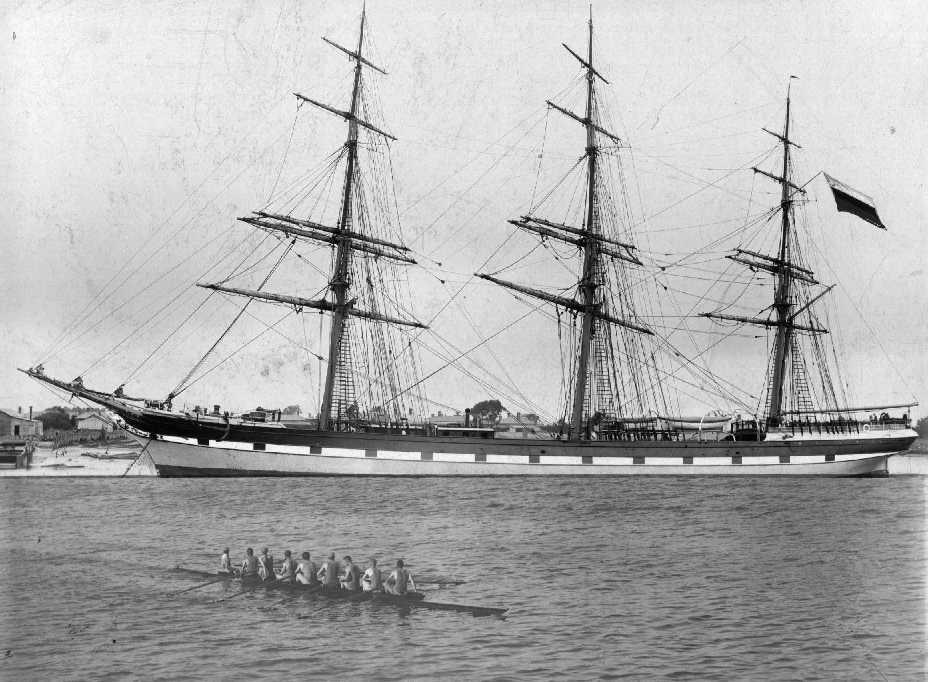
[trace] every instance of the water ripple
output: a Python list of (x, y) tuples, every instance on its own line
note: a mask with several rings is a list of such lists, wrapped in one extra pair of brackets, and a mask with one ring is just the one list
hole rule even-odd
[[(7, 524), (1, 524), (0, 627), (7, 655), (0, 660), (0, 677), (67, 679), (215, 679), (235, 675), (397, 679), (474, 678), (729, 679), (914, 679), (925, 671), (925, 485), (920, 477), (877, 480), (721, 479), (704, 477), (519, 480), (322, 479), (318, 480), (1, 479), (0, 492)], [(285, 595), (260, 589), (217, 603), (239, 591), (235, 585), (217, 584), (176, 595), (201, 580), (173, 569), (178, 564), (210, 570), (225, 545), (238, 556), (247, 545), (323, 555), (330, 551), (387, 562), (405, 557), (416, 575), (466, 580), (464, 585), (431, 591), (432, 600), (509, 606), (506, 620)]]

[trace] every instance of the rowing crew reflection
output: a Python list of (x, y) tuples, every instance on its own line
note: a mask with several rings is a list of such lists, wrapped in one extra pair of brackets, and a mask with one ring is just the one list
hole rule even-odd
[(265, 546), (260, 556), (255, 556), (252, 548), (246, 548), (245, 556), (239, 567), (233, 567), (228, 547), (225, 549), (220, 559), (219, 573), (238, 576), (245, 581), (277, 582), (287, 584), (320, 585), (323, 591), (349, 591), (382, 592), (395, 595), (405, 595), (416, 590), (414, 579), (405, 567), (402, 559), (397, 560), (394, 569), (385, 580), (376, 559), (371, 557), (369, 567), (363, 573), (347, 554), (343, 559), (343, 564), (340, 568), (333, 551), (319, 568), (311, 561), (309, 552), (303, 552), (300, 559), (293, 559), (290, 549), (285, 551), (283, 560), (276, 571), (273, 557)]

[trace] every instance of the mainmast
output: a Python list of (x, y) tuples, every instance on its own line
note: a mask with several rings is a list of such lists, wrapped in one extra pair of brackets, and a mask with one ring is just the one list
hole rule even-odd
[(597, 153), (593, 124), (593, 100), (594, 78), (592, 40), (593, 36), (592, 11), (589, 20), (588, 55), (586, 63), (587, 77), (587, 90), (585, 123), (586, 133), (586, 151), (588, 166), (587, 213), (584, 228), (586, 238), (583, 242), (583, 267), (579, 285), (579, 290), (584, 308), (582, 319), (579, 355), (575, 379), (570, 436), (574, 441), (583, 438), (583, 416), (589, 370), (589, 360), (594, 330), (594, 305), (598, 283), (595, 279), (599, 261), (598, 242), (588, 237), (597, 233), (596, 224), (597, 217), (595, 196), (597, 161)]
[(604, 256), (641, 266), (641, 262), (634, 254), (635, 246), (617, 241), (602, 234), (597, 194), (598, 182), (598, 156), (597, 135), (601, 135), (620, 145), (621, 139), (595, 122), (594, 81), (598, 77), (604, 84), (609, 82), (593, 67), (593, 25), (591, 12), (588, 27), (588, 47), (586, 59), (564, 44), (565, 49), (585, 68), (587, 84), (585, 113), (582, 117), (548, 100), (547, 105), (582, 125), (586, 132), (585, 154), (587, 162), (586, 212), (581, 227), (570, 226), (543, 218), (529, 215), (508, 222), (522, 229), (577, 246), (582, 256), (582, 269), (577, 285), (579, 300), (557, 295), (483, 274), (477, 274), (482, 278), (512, 290), (526, 294), (579, 314), (581, 319), (579, 350), (570, 406), (570, 439), (579, 440), (585, 438), (584, 417), (591, 365), (591, 352), (598, 324), (613, 324), (644, 334), (653, 334), (647, 328), (614, 316), (604, 309), (604, 302), (597, 292), (602, 285), (602, 260)]

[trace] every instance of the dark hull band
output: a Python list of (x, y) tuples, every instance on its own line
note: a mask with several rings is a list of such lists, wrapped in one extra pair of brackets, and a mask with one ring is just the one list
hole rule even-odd
[[(323, 477), (353, 477), (347, 474), (339, 474), (304, 472), (282, 472), (266, 470), (225, 469), (203, 468), (188, 466), (156, 465), (159, 476), (167, 478), (239, 478), (262, 477), (314, 478)], [(834, 474), (829, 476), (836, 478), (885, 478), (889, 476), (888, 471), (883, 469), (859, 474)], [(476, 474), (472, 475), (456, 475), (455, 478), (476, 478), (525, 477), (525, 474)], [(389, 475), (373, 476), (381, 478), (432, 478), (428, 475), (407, 474), (409, 475)], [(562, 478), (581, 478), (580, 474), (553, 474)], [(597, 477), (612, 476), (618, 478), (627, 476), (620, 473), (604, 474)], [(754, 474), (747, 472), (740, 476), (762, 476), (762, 474)], [(667, 474), (639, 474), (647, 476), (664, 476)], [(713, 476), (708, 471), (704, 476)], [(365, 475), (367, 479), (372, 475)], [(690, 477), (684, 474), (678, 475)]]

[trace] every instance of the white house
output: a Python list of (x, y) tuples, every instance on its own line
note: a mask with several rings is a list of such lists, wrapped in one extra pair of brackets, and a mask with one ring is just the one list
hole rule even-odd
[(112, 420), (106, 419), (98, 413), (91, 413), (79, 416), (76, 420), (76, 428), (80, 431), (88, 431), (101, 432), (99, 431), (111, 432), (115, 429)]

